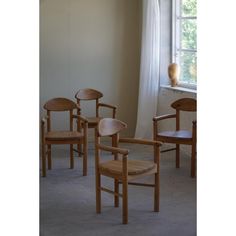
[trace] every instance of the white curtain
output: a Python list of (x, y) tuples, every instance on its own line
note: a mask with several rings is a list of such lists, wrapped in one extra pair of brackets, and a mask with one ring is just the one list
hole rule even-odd
[(152, 138), (152, 118), (156, 115), (157, 109), (158, 92), (159, 82), (159, 67), (160, 35), (160, 16), (159, 5), (158, 0), (143, 0), (143, 8), (142, 31), (141, 61), (140, 72), (139, 93), (138, 104), (137, 121), (135, 135), (136, 138)]

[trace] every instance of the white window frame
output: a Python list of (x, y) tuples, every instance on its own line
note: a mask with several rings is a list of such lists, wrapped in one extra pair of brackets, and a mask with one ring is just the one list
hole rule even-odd
[[(180, 17), (180, 12), (181, 8), (180, 8), (182, 1), (183, 0), (172, 0), (172, 61), (178, 64), (179, 64), (181, 51), (197, 52), (197, 50), (189, 49), (183, 49), (181, 48), (180, 39), (180, 28), (181, 18), (188, 19), (197, 19), (197, 17)], [(193, 89), (197, 89), (197, 84), (191, 83), (182, 82), (180, 81), (178, 85), (180, 87), (188, 88)], [(180, 46), (180, 47), (178, 46), (179, 44)]]

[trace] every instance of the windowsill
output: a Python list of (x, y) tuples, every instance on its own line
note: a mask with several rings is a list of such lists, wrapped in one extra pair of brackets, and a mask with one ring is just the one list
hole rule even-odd
[(171, 90), (178, 92), (178, 91), (181, 92), (186, 92), (190, 93), (197, 94), (197, 90), (188, 88), (180, 87), (181, 86), (172, 87), (169, 85), (161, 85), (161, 88), (163, 88)]

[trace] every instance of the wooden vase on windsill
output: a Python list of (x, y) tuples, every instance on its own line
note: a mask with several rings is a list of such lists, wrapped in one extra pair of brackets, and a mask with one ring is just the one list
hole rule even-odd
[(171, 87), (174, 87), (178, 85), (180, 70), (178, 64), (174, 63), (171, 63), (168, 67), (168, 75), (171, 82)]

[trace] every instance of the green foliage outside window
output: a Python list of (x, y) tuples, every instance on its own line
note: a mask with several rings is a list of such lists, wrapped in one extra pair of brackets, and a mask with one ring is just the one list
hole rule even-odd
[(184, 51), (186, 50), (184, 49), (197, 50), (197, 28), (196, 19), (192, 19), (186, 18), (184, 17), (196, 17), (197, 10), (196, 3), (197, 5), (197, 0), (182, 0), (181, 17), (181, 30), (180, 34), (181, 40), (181, 46), (180, 61), (181, 71), (180, 80), (184, 82), (192, 83), (196, 84), (197, 80), (197, 53), (194, 51)]
[(196, 84), (197, 80), (197, 66), (196, 59), (197, 61), (196, 54), (197, 53), (186, 52), (182, 52), (180, 56), (181, 65), (180, 63), (181, 71), (181, 76), (180, 74), (181, 80), (182, 82), (191, 83), (192, 83)]
[(197, 14), (197, 1), (195, 0), (182, 0), (182, 16), (196, 16)]
[(182, 20), (182, 38), (181, 42), (182, 44), (182, 49), (196, 49), (197, 47), (196, 37), (196, 33), (197, 29), (196, 20), (188, 19), (184, 20)]

